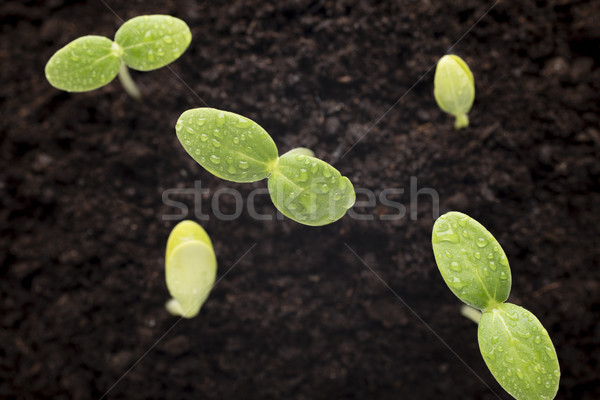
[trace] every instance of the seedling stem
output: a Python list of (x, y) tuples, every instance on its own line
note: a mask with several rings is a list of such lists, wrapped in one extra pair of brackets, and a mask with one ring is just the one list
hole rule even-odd
[(121, 63), (118, 75), (120, 81), (122, 85), (125, 90), (131, 97), (137, 101), (142, 101), (142, 96), (141, 92), (133, 80), (125, 63), (121, 61)]
[(464, 304), (461, 308), (461, 314), (472, 321), (477, 324), (479, 324), (482, 315), (481, 311), (478, 310), (472, 307), (465, 305)]

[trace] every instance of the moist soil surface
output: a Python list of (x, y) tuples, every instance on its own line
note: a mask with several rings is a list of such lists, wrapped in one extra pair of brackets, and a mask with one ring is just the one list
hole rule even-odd
[[(478, 350), (476, 325), (459, 314), (460, 302), (445, 286), (434, 261), (430, 240), (432, 224), (439, 213), (457, 209), (477, 219), (497, 237), (512, 264), (513, 286), (509, 301), (529, 308), (544, 324), (555, 344), (562, 370), (558, 399), (600, 399), (600, 105), (600, 3), (596, 1), (503, 1), (493, 7), (491, 1), (315, 1), (71, 1), (45, 1), (7, 1), (1, 3), (0, 165), (0, 397), (4, 399), (152, 399), (510, 399), (489, 373)], [(206, 105), (236, 112), (257, 121), (272, 135), (281, 153), (299, 146), (308, 147), (351, 179), (358, 191), (356, 207), (339, 222), (315, 229), (278, 217), (265, 191), (266, 181), (242, 185), (217, 179), (197, 164), (182, 150), (173, 128), (182, 111)], [(54, 51), (82, 34), (112, 36), (123, 21), (140, 14), (174, 14), (188, 23), (194, 36), (190, 48), (168, 68), (132, 75), (147, 98), (140, 104), (128, 97), (116, 81), (94, 92), (71, 94), (52, 88), (43, 77), (44, 65)], [(181, 321), (165, 312), (164, 247), (171, 228), (183, 217), (201, 222), (212, 237), (219, 264), (217, 284), (197, 318)], [(469, 129), (454, 131), (452, 118), (439, 110), (433, 97), (433, 65), (449, 48), (468, 62), (474, 73), (477, 91)], [(248, 210), (248, 196), (257, 189), (254, 208)], [(268, 216), (269, 221), (255, 219), (250, 210)], [(227, 187), (240, 191), (241, 199), (227, 193)]]

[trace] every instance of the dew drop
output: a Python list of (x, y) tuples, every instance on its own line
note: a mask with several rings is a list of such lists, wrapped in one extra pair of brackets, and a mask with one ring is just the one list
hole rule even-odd
[(485, 238), (481, 237), (477, 239), (476, 243), (478, 247), (483, 248), (487, 246), (488, 242)]
[(463, 227), (465, 227), (466, 226), (468, 221), (469, 221), (470, 217), (469, 217), (465, 215), (465, 216), (459, 218), (458, 223)]
[(461, 272), (462, 270), (462, 268), (458, 262), (454, 261), (450, 264), (450, 269), (453, 271), (457, 272)]
[(221, 143), (216, 139), (212, 139), (211, 142), (213, 146), (217, 148), (221, 147)]
[(444, 253), (447, 258), (452, 259), (453, 257), (452, 253), (450, 251), (446, 250), (445, 249)]
[(492, 271), (496, 271), (497, 269), (495, 262), (491, 261), (489, 262), (489, 266)]
[(481, 253), (479, 252), (475, 252), (474, 255), (475, 258), (477, 259), (481, 259)]
[(461, 281), (458, 277), (454, 277), (453, 281), (451, 283), (453, 288), (457, 289), (458, 290), (462, 289), (465, 285), (465, 283), (461, 282)]
[(236, 127), (241, 128), (246, 128), (251, 126), (252, 125), (252, 121), (240, 116), (236, 124)]
[(531, 337), (531, 333), (529, 331), (525, 330), (516, 330), (517, 334), (523, 338), (527, 338)]
[(239, 168), (243, 169), (245, 169), (243, 170), (248, 169), (249, 166), (247, 161), (239, 161), (238, 164)]
[(238, 138), (237, 136), (233, 138), (233, 140), (234, 144), (238, 144), (239, 142), (239, 136)]
[(171, 36), (167, 35), (163, 37), (163, 41), (166, 43), (172, 43), (173, 39), (172, 40)]
[(493, 344), (497, 344), (498, 342), (498, 336), (496, 335), (494, 335), (491, 340), (492, 345)]
[(468, 238), (470, 238), (470, 235), (468, 231), (467, 230), (463, 230), (462, 235), (463, 233), (463, 237)]
[(308, 179), (308, 174), (306, 169), (302, 168), (300, 171), (299, 175), (297, 176), (297, 180), (300, 182), (306, 182)]
[(202, 142), (206, 142), (208, 139), (209, 138), (208, 135), (207, 135), (203, 133), (202, 135), (201, 133), (200, 139)]
[(216, 122), (217, 126), (222, 127), (225, 125), (225, 116), (224, 112), (221, 111), (217, 113), (217, 118), (215, 122)]
[(541, 342), (541, 338), (539, 335), (534, 338), (534, 342), (537, 344), (540, 344)]
[[(432, 235), (432, 243), (448, 242), (459, 243), (460, 239), (459, 235), (451, 228), (447, 221), (443, 220), (438, 220), (434, 226), (434, 229)], [(464, 250), (466, 253), (466, 249), (461, 249), (461, 253), (466, 254), (462, 251)]]
[(323, 193), (327, 193), (329, 192), (329, 188), (327, 184), (323, 184), (320, 188)]
[(524, 375), (522, 371), (520, 370), (522, 369), (517, 368), (516, 372), (519, 379), (523, 379), (524, 377)]
[(503, 271), (500, 274), (500, 275), (499, 279), (502, 280), (507, 280), (508, 278), (507, 274)]
[(220, 164), (220, 160), (221, 161), (219, 156), (212, 154), (214, 155), (211, 155), (210, 159), (212, 163), (217, 164), (217, 165)]
[(341, 199), (341, 195), (339, 193), (335, 193), (333, 197), (333, 198), (335, 201), (339, 201)]
[(296, 156), (296, 160), (298, 161), (302, 161), (307, 157), (304, 154), (300, 154)]
[(201, 150), (197, 149), (193, 152), (197, 155), (200, 155), (201, 154)]
[(326, 166), (323, 170), (323, 176), (327, 178), (331, 177), (332, 174), (331, 173), (327, 167)]

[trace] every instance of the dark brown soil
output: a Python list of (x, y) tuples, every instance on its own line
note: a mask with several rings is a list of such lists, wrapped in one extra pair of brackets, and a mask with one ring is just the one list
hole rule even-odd
[[(397, 211), (378, 201), (374, 208), (356, 206), (356, 212), (375, 216), (374, 222), (349, 218), (321, 228), (304, 227), (289, 220), (255, 221), (245, 209), (236, 221), (219, 221), (210, 210), (210, 195), (201, 203), (211, 220), (201, 222), (213, 238), (222, 278), (197, 318), (178, 322), (165, 311), (164, 246), (174, 222), (162, 218), (177, 211), (162, 202), (163, 192), (170, 188), (193, 188), (196, 180), (211, 191), (232, 186), (245, 195), (267, 183), (235, 184), (216, 179), (191, 160), (177, 141), (173, 127), (181, 111), (206, 104), (246, 115), (268, 129), (282, 153), (296, 146), (310, 147), (350, 178), (358, 189), (406, 188), (397, 201), (410, 208), (410, 177), (439, 193), (441, 212), (460, 209), (482, 222), (501, 242), (511, 262), (514, 279), (510, 301), (527, 307), (541, 319), (555, 343), (562, 369), (559, 399), (599, 399), (600, 395), (600, 37), (600, 1), (502, 1), (453, 48), (473, 68), (478, 92), (468, 130), (454, 132), (451, 118), (439, 111), (432, 96), (432, 69), (343, 159), (342, 155), (492, 6), (492, 1), (377, 1), (355, 0), (233, 1), (107, 1), (115, 14), (101, 1), (4, 1), (0, 7), (1, 32), (0, 137), (0, 399), (99, 399), (110, 389), (107, 399), (497, 399), (509, 399), (487, 370), (477, 348), (475, 325), (458, 314), (460, 303), (444, 285), (434, 262), (429, 238), (434, 217), (430, 195), (421, 194), (415, 219), (381, 220), (379, 216)], [(49, 86), (42, 71), (52, 52), (85, 33), (112, 36), (123, 19), (156, 12), (183, 18), (193, 29), (192, 45), (169, 69), (133, 74), (148, 99), (141, 105), (129, 99), (117, 82), (94, 92), (68, 95)], [(267, 196), (259, 196), (260, 211), (274, 213)], [(235, 210), (231, 195), (222, 197), (222, 211)], [(194, 211), (192, 195), (179, 197)], [(396, 297), (375, 274), (403, 299)]]

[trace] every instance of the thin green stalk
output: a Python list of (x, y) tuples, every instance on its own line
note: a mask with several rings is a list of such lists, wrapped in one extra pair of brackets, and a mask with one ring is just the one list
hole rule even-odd
[(138, 101), (142, 101), (142, 96), (141, 92), (133, 80), (125, 63), (121, 62), (119, 71), (118, 76), (121, 83), (126, 92), (134, 99)]
[(477, 324), (479, 324), (482, 315), (481, 311), (478, 310), (472, 307), (465, 305), (464, 304), (461, 308), (461, 314), (465, 317), (471, 320)]

